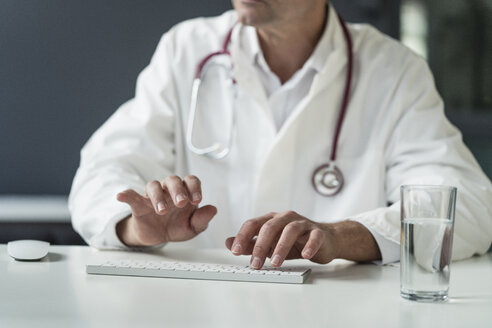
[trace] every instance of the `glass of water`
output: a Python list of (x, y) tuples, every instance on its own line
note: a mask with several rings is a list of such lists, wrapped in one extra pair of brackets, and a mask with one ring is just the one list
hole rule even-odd
[(457, 189), (455, 187), (441, 186), (409, 185), (401, 187), (401, 230), (400, 293), (402, 297), (410, 300), (434, 302), (446, 301), (448, 297), (450, 270)]

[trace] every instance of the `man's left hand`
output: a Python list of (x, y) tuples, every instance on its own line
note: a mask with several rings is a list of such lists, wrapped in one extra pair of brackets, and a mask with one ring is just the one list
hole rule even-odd
[(303, 258), (318, 263), (325, 264), (330, 262), (338, 256), (338, 244), (336, 240), (333, 224), (314, 222), (292, 211), (280, 213), (272, 213), (246, 221), (242, 226), (237, 235), (226, 240), (226, 245), (234, 255), (252, 255), (250, 263), (252, 268), (259, 269), (263, 266), (267, 257), (271, 257), (270, 264), (274, 267), (280, 267), (285, 260)]

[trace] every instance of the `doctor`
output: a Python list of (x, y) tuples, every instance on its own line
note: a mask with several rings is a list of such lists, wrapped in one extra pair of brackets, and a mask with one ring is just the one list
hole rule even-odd
[[(234, 10), (215, 18), (195, 19), (179, 24), (164, 35), (150, 64), (138, 78), (135, 98), (124, 104), (91, 138), (82, 150), (80, 167), (76, 174), (69, 201), (74, 227), (88, 243), (98, 248), (159, 247), (168, 242), (186, 241), (196, 247), (222, 247), (224, 242), (234, 255), (250, 255), (252, 268), (261, 268), (268, 260), (272, 266), (280, 266), (286, 259), (301, 258), (325, 264), (336, 258), (364, 261), (382, 260), (385, 264), (399, 259), (399, 189), (402, 184), (440, 184), (457, 186), (459, 191), (455, 228), (453, 259), (461, 259), (486, 252), (492, 242), (492, 186), (463, 142), (460, 133), (444, 116), (443, 105), (425, 61), (370, 26), (345, 24), (326, 0), (233, 0)], [(196, 96), (196, 109), (192, 101), (194, 75), (202, 76), (202, 84)], [(196, 151), (217, 143), (223, 147), (204, 155)], [(222, 48), (225, 54), (202, 60)]]

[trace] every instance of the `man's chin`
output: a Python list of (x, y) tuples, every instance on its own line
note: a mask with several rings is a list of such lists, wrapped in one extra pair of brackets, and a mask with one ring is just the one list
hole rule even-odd
[(247, 6), (260, 5), (265, 5), (266, 3), (266, 1), (264, 0), (238, 0), (239, 3)]
[(259, 27), (267, 25), (270, 21), (266, 15), (260, 15), (248, 13), (242, 13), (238, 12), (238, 21), (244, 25), (256, 27)]
[(271, 21), (272, 15), (271, 10), (267, 4), (263, 1), (259, 0), (237, 0), (235, 3), (235, 9), (238, 15), (238, 19), (242, 24), (250, 26), (258, 27), (267, 24)]

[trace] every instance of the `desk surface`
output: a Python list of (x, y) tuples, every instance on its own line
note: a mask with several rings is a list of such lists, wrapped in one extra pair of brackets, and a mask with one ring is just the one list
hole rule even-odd
[(63, 246), (51, 246), (49, 256), (40, 262), (18, 262), (8, 257), (5, 245), (0, 245), (0, 327), (238, 327), (468, 327), (492, 327), (492, 254), (452, 264), (450, 301), (442, 304), (427, 304), (408, 301), (399, 297), (399, 268), (392, 266), (382, 267), (371, 264), (360, 264), (339, 260), (323, 266), (300, 261), (292, 261), (287, 265), (310, 265), (314, 271), (304, 285), (295, 285), (131, 277), (99, 276), (85, 274), (85, 264), (110, 259), (180, 260), (190, 262), (232, 263), (239, 264), (247, 263), (247, 257), (234, 257), (224, 250), (193, 250), (172, 246), (152, 254), (94, 250), (87, 247)]

